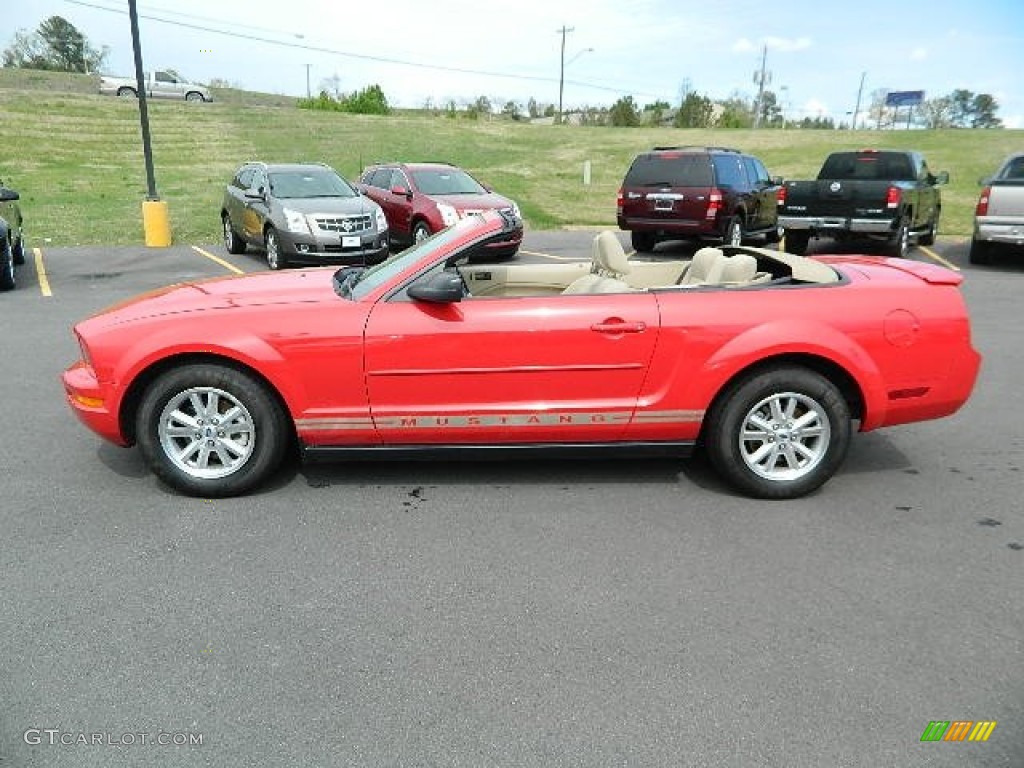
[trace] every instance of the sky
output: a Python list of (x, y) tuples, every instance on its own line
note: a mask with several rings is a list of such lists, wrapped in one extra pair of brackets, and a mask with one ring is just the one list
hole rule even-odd
[[(993, 95), (1005, 126), (1024, 129), (1024, 3), (1019, 0), (875, 0), (816, 2), (805, 0), (616, 0), (518, 0), (509, 4), (458, 0), (388, 0), (380, 5), (363, 0), (137, 0), (144, 68), (171, 67), (199, 83), (219, 78), (244, 89), (299, 96), (320, 91), (334, 77), (344, 93), (378, 83), (393, 107), (463, 105), (485, 95), (497, 109), (509, 101), (558, 105), (561, 78), (564, 107), (608, 106), (627, 94), (640, 106), (660, 100), (676, 106), (687, 89), (715, 99), (756, 96), (755, 74), (764, 63), (768, 89), (776, 92), (789, 120), (822, 116), (849, 123), (860, 96), (861, 117), (874, 92), (924, 90), (926, 99), (946, 95), (957, 89)], [(47, 17), (59, 14), (76, 26), (95, 47), (109, 46), (108, 72), (133, 77), (133, 60), (127, 0), (0, 0), (8, 47), (16, 30), (34, 31)]]

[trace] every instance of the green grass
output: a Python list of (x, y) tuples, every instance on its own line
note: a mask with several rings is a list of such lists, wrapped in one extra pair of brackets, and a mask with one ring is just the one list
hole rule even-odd
[[(714, 144), (740, 148), (761, 156), (771, 173), (791, 178), (812, 178), (828, 151), (869, 146), (920, 149), (934, 171), (949, 170), (952, 182), (944, 189), (941, 234), (968, 236), (980, 177), (992, 171), (1003, 157), (1024, 144), (1024, 131), (859, 131), (623, 129), (528, 125), (496, 119), (476, 121), (413, 113), (376, 117), (298, 110), (290, 97), (216, 90), (217, 102), (201, 105), (159, 101), (149, 102), (158, 193), (168, 204), (175, 242), (212, 243), (220, 240), (218, 213), (223, 187), (241, 161), (253, 159), (276, 161), (316, 160), (329, 163), (352, 180), (369, 161), (389, 159), (450, 161), (470, 170), (482, 180), (520, 203), (529, 228), (546, 229), (577, 225), (615, 226), (615, 196), (624, 172), (636, 151), (663, 144)], [(0, 69), (0, 178), (21, 193), (29, 238), (32, 244), (137, 244), (143, 241), (141, 205), (147, 194), (137, 102), (99, 96), (91, 76)], [(582, 184), (584, 162), (591, 163), (591, 185)]]

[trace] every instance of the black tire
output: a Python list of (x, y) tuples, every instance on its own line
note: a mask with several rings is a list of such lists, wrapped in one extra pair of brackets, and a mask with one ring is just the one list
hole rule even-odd
[(15, 265), (23, 265), (26, 259), (25, 252), (24, 239), (22, 235), (13, 245), (12, 252), (13, 261)]
[(786, 499), (800, 497), (818, 488), (832, 476), (844, 460), (850, 443), (851, 425), (849, 406), (837, 388), (825, 377), (802, 367), (780, 367), (761, 371), (738, 381), (718, 400), (710, 413), (706, 427), (706, 445), (711, 462), (719, 474), (736, 488), (753, 497), (767, 499)]
[(979, 265), (989, 265), (992, 261), (992, 248), (989, 242), (972, 239), (968, 256), (970, 264)]
[(205, 100), (204, 96), (200, 93), (195, 91), (189, 91), (184, 98), (188, 102), (204, 102)]
[(264, 241), (266, 253), (266, 259), (269, 269), (274, 270), (279, 270), (287, 267), (288, 263), (281, 249), (280, 242), (275, 230), (272, 228), (268, 227), (264, 234)]
[[(157, 378), (144, 392), (136, 417), (136, 432), (138, 445), (147, 463), (155, 475), (168, 485), (188, 495), (208, 497), (225, 497), (245, 493), (267, 479), (279, 467), (290, 440), (286, 413), (264, 384), (249, 374), (226, 366), (205, 363), (184, 366), (171, 370)], [(228, 423), (218, 423), (220, 417), (232, 414)]]
[(414, 226), (411, 233), (411, 244), (415, 245), (430, 237), (432, 233), (426, 222), (418, 221)]
[(941, 212), (937, 209), (929, 223), (928, 227), (925, 232), (920, 235), (917, 242), (921, 245), (929, 246), (934, 245), (937, 236), (938, 224)]
[(725, 229), (723, 233), (723, 245), (732, 246), (738, 246), (742, 245), (743, 239), (743, 231), (741, 219), (735, 215), (727, 221)]
[(784, 248), (785, 252), (797, 255), (801, 255), (805, 254), (809, 244), (810, 239), (810, 235), (809, 231), (803, 230), (784, 230)]
[(776, 244), (782, 241), (784, 234), (784, 230), (780, 227), (776, 227), (765, 233), (765, 242), (768, 244)]
[(902, 258), (906, 258), (910, 245), (910, 240), (909, 225), (905, 220), (901, 220), (894, 235), (890, 239), (888, 245), (889, 254), (894, 257)]
[(16, 285), (14, 257), (8, 240), (4, 239), (0, 241), (0, 291), (6, 291), (14, 289)]
[(224, 244), (227, 251), (231, 254), (243, 254), (246, 250), (246, 243), (237, 234), (234, 230), (231, 224), (229, 215), (226, 213), (222, 215), (222, 225)]
[(630, 233), (631, 245), (634, 250), (639, 253), (653, 252), (657, 242), (655, 235), (649, 232), (637, 232), (635, 231)]
[(120, 87), (117, 91), (117, 96), (124, 98), (133, 97), (137, 97), (137, 93), (133, 88), (127, 87)]

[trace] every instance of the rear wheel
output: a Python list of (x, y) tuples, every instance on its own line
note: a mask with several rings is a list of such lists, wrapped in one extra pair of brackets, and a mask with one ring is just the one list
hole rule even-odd
[(222, 497), (244, 493), (266, 479), (280, 464), (289, 440), (288, 425), (284, 410), (264, 384), (252, 376), (236, 369), (214, 364), (195, 364), (173, 369), (155, 380), (145, 392), (138, 411), (136, 425), (138, 444), (153, 473), (169, 485), (186, 494), (210, 497)]
[(287, 261), (282, 252), (279, 239), (274, 228), (268, 228), (265, 233), (265, 241), (266, 259), (269, 269), (274, 270), (279, 270), (287, 267)]
[(9, 241), (5, 239), (0, 241), (0, 290), (6, 291), (15, 288), (16, 284), (15, 273), (15, 265), (12, 251)]
[(796, 498), (815, 490), (832, 476), (846, 457), (851, 433), (851, 420), (848, 405), (839, 390), (825, 377), (802, 367), (780, 367), (759, 372), (737, 382), (717, 401), (708, 419), (707, 447), (712, 464), (723, 477), (739, 489), (754, 497), (770, 499)]
[(638, 253), (645, 252), (650, 252), (654, 250), (656, 243), (656, 238), (653, 233), (647, 232), (631, 232), (630, 236), (632, 248)]
[(976, 239), (972, 239), (969, 252), (969, 261), (971, 264), (982, 265), (990, 264), (992, 260), (992, 251), (991, 244), (985, 241), (981, 241)]
[(797, 255), (802, 255), (806, 252), (810, 238), (809, 232), (804, 230), (784, 230), (784, 248), (785, 252)]
[(910, 245), (909, 227), (906, 221), (902, 220), (899, 224), (895, 233), (889, 242), (888, 246), (891, 257), (906, 258)]
[(733, 216), (727, 223), (723, 238), (723, 245), (738, 246), (742, 245), (743, 237), (742, 225), (739, 217)]
[(245, 252), (246, 248), (246, 244), (235, 232), (231, 223), (229, 215), (226, 212), (222, 217), (222, 221), (223, 237), (226, 250), (232, 254), (240, 254)]

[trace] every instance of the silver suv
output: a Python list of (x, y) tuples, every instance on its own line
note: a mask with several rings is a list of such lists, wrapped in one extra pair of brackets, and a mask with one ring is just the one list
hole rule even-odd
[(225, 248), (232, 254), (242, 254), (249, 244), (263, 249), (269, 269), (276, 270), (294, 263), (361, 265), (378, 263), (388, 257), (388, 230), (386, 218), (379, 205), (362, 194), (330, 167), (322, 163), (299, 164), (272, 164), (250, 161), (241, 166), (225, 189), (221, 213)]

